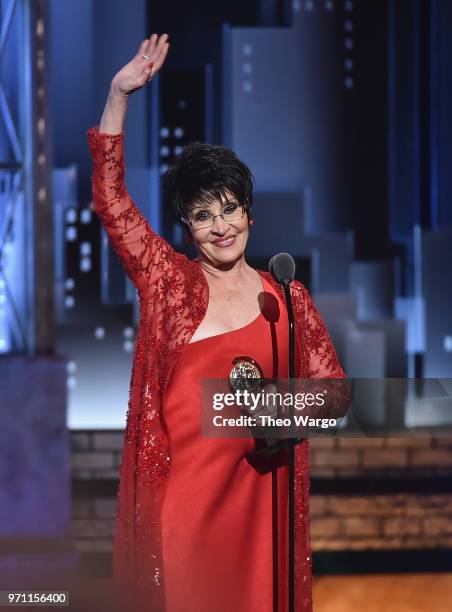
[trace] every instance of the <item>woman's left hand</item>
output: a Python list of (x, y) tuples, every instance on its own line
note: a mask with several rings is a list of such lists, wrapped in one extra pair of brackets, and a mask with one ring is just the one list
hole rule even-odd
[(275, 418), (278, 416), (278, 403), (276, 397), (273, 395), (277, 393), (277, 387), (273, 384), (268, 384), (263, 387), (264, 393), (262, 397), (266, 399), (252, 411), (252, 415), (256, 418), (262, 416), (269, 416)]

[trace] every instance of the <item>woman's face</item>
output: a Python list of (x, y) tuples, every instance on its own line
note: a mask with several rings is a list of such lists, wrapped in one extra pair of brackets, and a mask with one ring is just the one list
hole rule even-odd
[[(226, 218), (234, 208), (234, 204), (239, 205), (237, 198), (232, 192), (226, 191), (227, 199), (221, 203), (218, 199), (209, 204), (204, 203), (194, 204), (189, 213), (189, 218), (193, 223), (196, 219), (199, 226), (199, 219), (209, 219), (208, 212), (215, 217), (212, 226), (196, 230), (191, 224), (190, 229), (194, 244), (200, 256), (216, 267), (235, 262), (243, 256), (249, 234), (249, 226), (248, 217), (246, 213), (238, 219), (225, 221), (219, 214), (223, 213)], [(239, 210), (241, 215), (242, 210), (240, 206)]]

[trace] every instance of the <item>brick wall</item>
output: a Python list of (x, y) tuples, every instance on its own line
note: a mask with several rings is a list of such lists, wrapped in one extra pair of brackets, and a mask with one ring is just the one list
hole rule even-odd
[(112, 548), (116, 508), (116, 498), (114, 494), (107, 496), (77, 497), (73, 499), (72, 512), (71, 538), (73, 543), (74, 549), (80, 552), (110, 552)]
[(119, 470), (123, 441), (123, 431), (99, 431), (87, 430), (72, 432), (71, 437), (72, 461), (72, 477), (76, 479), (117, 479), (119, 476)]
[(377, 550), (433, 548), (452, 548), (452, 494), (423, 494), (401, 493), (397, 494), (369, 495), (364, 496), (312, 495), (311, 500), (311, 537), (315, 550)]
[(397, 475), (412, 477), (426, 475), (448, 476), (452, 472), (452, 438), (412, 437), (390, 438), (360, 438), (354, 437), (332, 438), (323, 437), (311, 440), (311, 477), (332, 477), (337, 478), (352, 477)]
[[(452, 547), (452, 487), (441, 493), (435, 492), (429, 485), (429, 478), (450, 476), (452, 468), (452, 438), (415, 437), (411, 438), (323, 438), (311, 439), (311, 475), (314, 491), (311, 496), (311, 537), (314, 551), (424, 549)], [(107, 552), (111, 550), (115, 517), (117, 484), (124, 432), (98, 431), (72, 431), (72, 470), (74, 483), (99, 483), (90, 489), (74, 486), (71, 538), (77, 551)], [(424, 479), (425, 487), (415, 492), (394, 490), (383, 492), (347, 493), (346, 481), (349, 485), (355, 481), (387, 484), (397, 478), (399, 483), (414, 482)], [(315, 493), (316, 483), (334, 483), (335, 492)], [(110, 483), (107, 487), (99, 487), (101, 482)]]

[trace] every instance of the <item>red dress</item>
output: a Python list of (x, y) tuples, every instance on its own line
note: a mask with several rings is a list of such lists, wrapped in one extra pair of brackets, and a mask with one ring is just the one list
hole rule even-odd
[[(93, 163), (92, 189), (93, 207), (109, 237), (110, 242), (139, 294), (140, 318), (135, 345), (119, 485), (113, 560), (114, 587), (118, 610), (133, 610), (151, 612), (166, 612), (167, 579), (172, 581), (170, 565), (168, 578), (165, 574), (165, 560), (170, 561), (163, 540), (162, 519), (169, 508), (164, 506), (167, 490), (179, 458), (173, 447), (163, 413), (167, 385), (175, 381), (170, 376), (171, 372), (181, 374), (180, 361), (186, 349), (190, 351), (198, 349), (188, 344), (206, 314), (209, 300), (209, 288), (200, 264), (175, 251), (169, 243), (154, 231), (128, 193), (125, 182), (124, 134), (101, 134), (96, 127), (87, 132)], [(300, 357), (296, 375), (304, 378), (340, 378), (345, 376), (321, 317), (304, 285), (295, 280), (291, 285), (297, 347)], [(307, 439), (295, 448), (295, 575), (297, 587), (297, 612), (311, 612), (311, 553), (309, 533), (309, 443)], [(226, 549), (230, 555), (240, 546), (240, 555), (246, 555), (251, 540), (242, 530), (242, 539)], [(204, 501), (212, 519), (222, 511), (206, 489)], [(268, 272), (258, 271), (262, 280), (267, 282), (282, 300), (282, 290)], [(192, 491), (180, 489), (180, 497), (185, 490), (184, 508), (197, 503)], [(205, 526), (205, 543), (210, 542), (209, 529), (215, 528), (215, 521)], [(212, 586), (203, 583), (206, 593), (217, 592)], [(249, 502), (249, 489), (244, 489), (243, 503)], [(262, 545), (259, 538), (252, 537), (253, 545)], [(184, 518), (187, 535), (193, 530)], [(249, 593), (253, 586), (249, 585), (244, 589), (242, 580), (241, 589)], [(224, 565), (231, 568), (231, 559), (225, 558)], [(190, 602), (186, 601), (181, 612), (185, 612)], [(220, 525), (215, 534), (225, 533)], [(203, 537), (198, 528), (193, 536)], [(199, 551), (201, 562), (205, 553)], [(241, 494), (235, 501), (242, 503)], [(233, 529), (232, 520), (228, 531)]]
[(165, 395), (163, 411), (171, 446), (173, 458), (161, 514), (163, 558), (167, 612), (273, 612), (273, 542), (274, 538), (273, 523), (272, 486), (278, 486), (279, 520), (279, 610), (286, 611), (285, 594), (288, 476), (287, 464), (261, 475), (247, 460), (247, 455), (256, 449), (254, 438), (208, 438), (201, 434), (201, 380), (207, 378), (228, 378), (234, 357), (241, 355), (253, 358), (259, 363), (265, 378), (287, 377), (288, 365), (287, 353), (288, 327), (285, 305), (269, 283), (264, 280), (264, 305), (259, 317), (244, 327), (191, 343), (186, 346), (173, 371)]

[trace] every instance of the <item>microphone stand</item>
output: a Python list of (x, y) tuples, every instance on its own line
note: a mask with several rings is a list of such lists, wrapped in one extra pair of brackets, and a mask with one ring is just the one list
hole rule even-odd
[[(289, 572), (288, 589), (289, 608), (288, 612), (295, 612), (295, 523), (294, 519), (295, 513), (295, 446), (301, 442), (302, 438), (296, 437), (292, 437), (282, 440), (278, 440), (272, 444), (267, 441), (267, 446), (260, 450), (251, 454), (254, 460), (261, 458), (276, 456), (283, 449), (288, 449), (288, 537), (289, 541), (288, 552), (288, 568)], [(291, 279), (282, 279), (280, 283), (283, 289), (287, 308), (289, 328), (288, 359), (289, 392), (294, 394), (295, 372), (295, 326), (292, 300), (290, 292)], [(294, 410), (293, 403), (291, 402), (289, 413), (292, 425), (293, 424)], [(285, 463), (277, 466), (280, 467)]]
[[(288, 567), (289, 573), (288, 588), (289, 612), (295, 612), (295, 490), (295, 446), (304, 438), (290, 437), (283, 440), (279, 440), (274, 444), (267, 442), (267, 447), (251, 454), (256, 459), (275, 456), (282, 449), (288, 448), (288, 537), (289, 541), (288, 552)], [(283, 289), (287, 309), (289, 328), (288, 361), (289, 391), (293, 396), (295, 379), (295, 322), (290, 287), (295, 271), (295, 263), (289, 254), (283, 253), (273, 257), (269, 265), (270, 270)], [(291, 422), (291, 434), (293, 434), (294, 407), (291, 401), (289, 413)], [(277, 270), (275, 273), (275, 261)]]
[[(291, 439), (289, 447), (289, 456), (288, 460), (289, 472), (289, 500), (288, 517), (289, 523), (288, 528), (289, 548), (288, 546), (289, 578), (288, 584), (289, 592), (289, 612), (295, 612), (295, 534), (294, 523), (295, 501), (295, 446), (301, 439)], [(289, 392), (293, 393), (294, 389), (295, 367), (295, 328), (292, 301), (290, 291), (290, 286), (291, 280), (284, 280), (281, 282), (284, 292), (287, 308), (289, 327), (289, 368)], [(290, 415), (291, 423), (293, 423), (294, 411), (293, 402), (290, 403)]]

